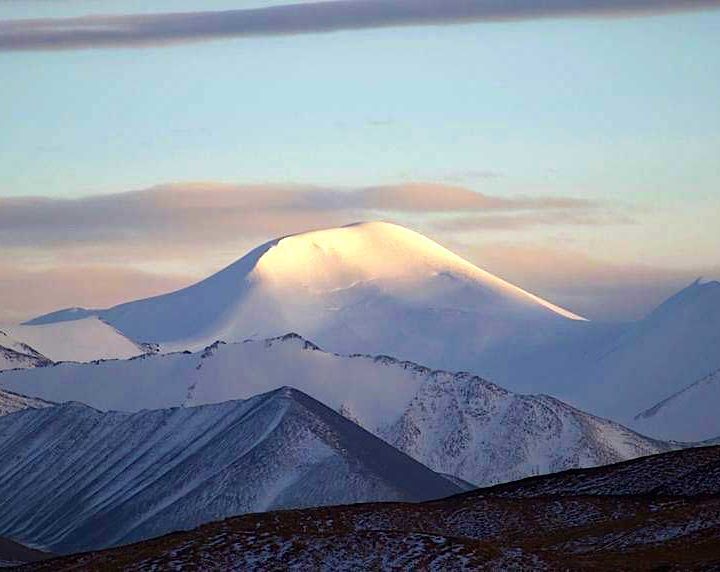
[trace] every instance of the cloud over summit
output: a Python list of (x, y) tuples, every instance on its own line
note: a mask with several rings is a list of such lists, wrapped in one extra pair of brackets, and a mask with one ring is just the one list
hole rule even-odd
[[(556, 224), (575, 223), (571, 215), (590, 214), (602, 209), (601, 205), (581, 198), (560, 196), (508, 197), (483, 194), (461, 187), (430, 183), (379, 186), (354, 189), (334, 189), (297, 185), (237, 185), (209, 182), (160, 185), (143, 190), (73, 199), (26, 198), (0, 199), (0, 240), (6, 246), (18, 246), (96, 243), (132, 244), (159, 241), (197, 245), (223, 242), (241, 235), (247, 239), (271, 237), (316, 228), (375, 218), (472, 214), (476, 215), (500, 214), (519, 216), (529, 223), (552, 220), (546, 213), (565, 214), (556, 218)], [(509, 227), (517, 229), (518, 221), (512, 221)]]
[[(0, 320), (19, 320), (67, 306), (104, 307), (134, 298), (158, 294), (192, 283), (231, 263), (260, 242), (287, 234), (371, 219), (390, 219), (417, 229), (501, 276), (591, 316), (608, 314), (598, 306), (607, 302), (626, 314), (647, 288), (646, 274), (585, 260), (574, 253), (561, 256), (553, 250), (503, 245), (497, 241), (518, 240), (519, 230), (544, 227), (551, 236), (568, 228), (627, 225), (626, 214), (616, 206), (563, 195), (488, 195), (459, 186), (423, 183), (338, 189), (306, 185), (243, 185), (212, 182), (166, 184), (129, 192), (69, 199), (31, 198), (0, 198), (0, 296), (6, 303), (0, 310)], [(659, 278), (655, 303), (698, 273), (658, 271), (647, 272)], [(485, 248), (478, 246), (489, 239), (494, 242)], [(530, 244), (538, 241), (533, 233)]]

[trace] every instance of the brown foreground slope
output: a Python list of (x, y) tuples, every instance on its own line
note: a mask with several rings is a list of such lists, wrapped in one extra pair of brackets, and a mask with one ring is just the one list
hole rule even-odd
[(305, 570), (413, 569), (438, 570), (576, 569), (609, 570), (720, 569), (720, 445), (668, 453), (594, 469), (576, 470), (528, 479), (422, 504), (386, 503), (356, 505), (246, 515), (124, 547), (72, 556), (28, 565), (31, 570)]
[(6, 538), (0, 536), (0, 568), (13, 566), (26, 562), (32, 562), (49, 558), (51, 554), (33, 549)]

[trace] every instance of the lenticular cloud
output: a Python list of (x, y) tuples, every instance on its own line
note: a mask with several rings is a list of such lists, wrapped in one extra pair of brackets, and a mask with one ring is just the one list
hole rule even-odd
[(534, 0), (336, 0), (275, 6), (266, 8), (199, 12), (18, 20), (0, 22), (0, 51), (81, 49), (117, 47), (140, 47), (226, 38), (334, 32), (347, 30), (426, 25), (447, 25), (489, 21), (562, 17), (603, 17), (626, 16), (718, 8), (718, 0), (547, 0), (541, 3)]

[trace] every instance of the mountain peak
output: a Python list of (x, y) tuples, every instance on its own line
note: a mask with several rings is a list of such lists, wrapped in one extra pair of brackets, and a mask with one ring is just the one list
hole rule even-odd
[[(215, 340), (237, 341), (275, 337), (292, 330), (335, 351), (377, 353), (379, 348), (365, 344), (366, 339), (378, 341), (372, 330), (391, 320), (399, 333), (404, 327), (417, 331), (418, 319), (435, 339), (438, 327), (449, 327), (447, 320), (453, 315), (473, 317), (468, 326), (508, 336), (519, 329), (528, 332), (528, 324), (554, 326), (560, 323), (583, 318), (523, 290), (481, 269), (420, 233), (390, 222), (373, 221), (285, 236), (263, 244), (223, 270), (196, 284), (175, 292), (92, 312), (135, 341), (166, 344), (166, 349), (198, 349)], [(78, 311), (41, 317), (33, 322), (74, 319)]]
[[(584, 320), (579, 316), (544, 300), (481, 269), (427, 237), (398, 224), (381, 221), (366, 221), (339, 227), (294, 234), (266, 244), (254, 263), (252, 271), (256, 280), (278, 287), (304, 288), (316, 293), (334, 293), (362, 286), (375, 286), (382, 291), (400, 295), (417, 294), (419, 281), (481, 287), (484, 299), (501, 299), (529, 307), (541, 308), (551, 313), (575, 320)], [(235, 264), (238, 270), (246, 270), (245, 257)]]
[(471, 265), (426, 237), (399, 225), (383, 222), (362, 222), (345, 226), (291, 235), (277, 241), (258, 259), (257, 268), (260, 273), (275, 280), (286, 280), (316, 288), (340, 288), (349, 286), (356, 282), (390, 278), (398, 279), (430, 274), (437, 268), (451, 268), (464, 274)]
[(650, 316), (656, 318), (679, 314), (695, 313), (714, 312), (720, 307), (720, 281), (714, 280), (709, 280), (705, 281), (701, 278), (699, 278), (669, 298), (654, 310)]

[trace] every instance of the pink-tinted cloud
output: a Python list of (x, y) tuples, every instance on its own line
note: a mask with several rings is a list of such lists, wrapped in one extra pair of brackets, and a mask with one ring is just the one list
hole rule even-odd
[[(154, 241), (190, 245), (217, 243), (240, 237), (246, 238), (274, 236), (357, 221), (362, 219), (415, 214), (520, 212), (527, 213), (566, 213), (567, 217), (597, 212), (599, 204), (573, 197), (498, 197), (479, 193), (460, 187), (435, 184), (413, 184), (339, 190), (290, 185), (284, 186), (271, 185), (249, 186), (206, 182), (157, 186), (146, 190), (76, 199), (20, 198), (0, 199), (0, 241), (7, 247), (50, 245), (116, 243), (129, 247)], [(556, 217), (556, 224), (563, 224), (562, 217)], [(552, 217), (546, 216), (546, 225)]]
[(513, 231), (535, 227), (548, 226), (564, 227), (577, 226), (609, 226), (634, 224), (634, 219), (625, 213), (608, 208), (578, 210), (557, 207), (540, 210), (504, 213), (489, 213), (471, 216), (465, 216), (436, 219), (429, 223), (430, 227), (440, 231), (460, 233), (475, 233), (502, 231)]
[[(627, 228), (627, 214), (612, 205), (600, 204), (575, 197), (549, 196), (497, 196), (478, 193), (461, 187), (432, 184), (391, 185), (342, 190), (292, 185), (246, 186), (207, 182), (165, 185), (138, 191), (70, 200), (40, 199), (0, 199), (0, 321), (24, 319), (67, 306), (104, 307), (135, 298), (158, 294), (194, 282), (230, 264), (260, 242), (283, 235), (370, 219), (389, 219), (418, 229), (488, 270), (585, 316), (608, 319), (641, 315), (667, 295), (699, 275), (718, 276), (720, 269), (669, 270), (632, 264), (609, 264), (576, 252), (518, 242), (521, 229), (533, 229), (523, 240), (535, 240), (540, 230), (585, 227)], [(498, 235), (517, 242), (511, 244), (497, 243)], [(481, 230), (507, 231), (499, 235)]]
[(537, 197), (506, 197), (492, 196), (473, 191), (463, 187), (439, 184), (417, 183), (409, 184), (371, 187), (355, 191), (342, 198), (350, 205), (366, 209), (375, 209), (392, 212), (461, 212), (543, 211), (559, 209), (566, 210), (590, 210), (598, 206), (593, 202), (582, 198), (545, 196)]

